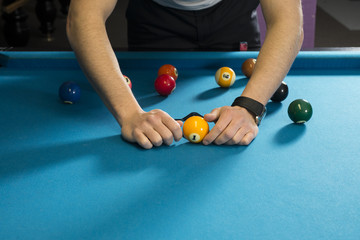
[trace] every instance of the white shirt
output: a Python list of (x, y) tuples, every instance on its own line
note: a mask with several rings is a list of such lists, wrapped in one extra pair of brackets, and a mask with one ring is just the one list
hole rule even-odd
[(163, 6), (168, 7), (184, 10), (200, 10), (208, 8), (213, 6), (221, 1), (222, 0), (152, 0), (155, 2)]

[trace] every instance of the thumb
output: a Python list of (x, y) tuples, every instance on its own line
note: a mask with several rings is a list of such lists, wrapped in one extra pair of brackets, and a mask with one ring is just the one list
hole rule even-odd
[(183, 126), (183, 122), (179, 120), (175, 121), (178, 123), (181, 128)]
[(213, 122), (217, 121), (218, 117), (219, 119), (220, 112), (220, 108), (216, 108), (214, 109), (209, 113), (204, 115), (204, 119), (209, 122)]

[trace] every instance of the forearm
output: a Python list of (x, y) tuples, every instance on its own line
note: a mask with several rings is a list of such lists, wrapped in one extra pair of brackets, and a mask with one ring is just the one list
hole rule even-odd
[[(121, 125), (125, 118), (137, 111), (142, 111), (126, 82), (121, 72), (119, 65), (108, 38), (105, 27), (105, 20), (101, 17), (92, 16), (91, 18), (85, 14), (78, 14), (70, 11), (67, 28), (67, 32), (70, 43), (76, 55), (80, 65), (89, 81), (97, 92), (105, 104), (119, 123)], [(87, 21), (85, 25), (83, 21)]]
[(255, 99), (265, 105), (279, 86), (287, 74), (293, 62), (301, 47), (303, 39), (302, 24), (302, 18), (301, 9), (295, 9), (286, 13), (272, 21), (268, 20), (266, 37), (258, 56), (256, 66), (252, 75), (242, 95)]

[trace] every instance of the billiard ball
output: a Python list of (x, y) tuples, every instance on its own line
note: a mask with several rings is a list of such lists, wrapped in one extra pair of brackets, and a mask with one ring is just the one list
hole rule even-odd
[(59, 88), (59, 96), (62, 102), (68, 104), (72, 104), (78, 102), (80, 98), (81, 94), (81, 90), (79, 86), (75, 82), (67, 81), (69, 82), (64, 82)]
[(163, 96), (167, 96), (171, 94), (174, 90), (176, 86), (176, 82), (175, 82), (174, 78), (169, 75), (165, 74), (158, 76), (155, 81), (155, 88), (158, 93)]
[(299, 124), (305, 123), (305, 122), (309, 121), (312, 116), (313, 110), (311, 105), (307, 100), (301, 99), (297, 99), (290, 103), (290, 104), (288, 108), (288, 115), (293, 122)]
[(193, 143), (200, 143), (207, 134), (209, 131), (209, 126), (208, 122), (204, 120), (205, 119), (199, 116), (193, 116), (191, 117), (190, 117), (184, 122), (183, 127), (183, 133), (185, 138), (189, 141)]
[(123, 75), (127, 83), (131, 90), (132, 86), (132, 83), (129, 77), (128, 77), (124, 75)]
[(166, 64), (162, 66), (161, 66), (158, 71), (158, 76), (165, 74), (172, 76), (174, 79), (176, 81), (178, 77), (178, 72), (177, 68), (170, 64)]
[(216, 82), (220, 87), (227, 88), (233, 85), (235, 81), (236, 75), (234, 71), (231, 68), (227, 67), (221, 67), (216, 71), (215, 78)]
[(242, 65), (242, 73), (248, 78), (250, 78), (252, 74), (256, 63), (256, 59), (252, 58), (248, 58), (250, 59), (245, 60)]
[(288, 87), (286, 83), (284, 82), (282, 82), (278, 89), (276, 91), (271, 98), (272, 101), (275, 102), (281, 102), (286, 99), (286, 98), (288, 95)]

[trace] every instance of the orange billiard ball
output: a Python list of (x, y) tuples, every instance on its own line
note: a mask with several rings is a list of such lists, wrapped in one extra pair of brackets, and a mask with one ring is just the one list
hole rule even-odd
[(244, 75), (248, 78), (250, 78), (252, 74), (255, 67), (256, 61), (256, 59), (252, 58), (248, 58), (250, 59), (245, 60), (242, 65), (242, 71)]
[(199, 116), (192, 116), (185, 121), (183, 125), (183, 131), (184, 137), (188, 140), (193, 143), (200, 143), (207, 134), (209, 131), (209, 126), (208, 122), (204, 120), (205, 119)]
[(227, 88), (233, 85), (235, 81), (236, 75), (232, 68), (226, 67), (222, 67), (218, 69), (215, 75), (215, 79), (217, 83), (220, 87)]
[(158, 76), (165, 74), (172, 76), (174, 79), (176, 81), (178, 77), (178, 72), (177, 68), (170, 64), (166, 64), (162, 66), (161, 66), (158, 71)]
[(124, 75), (123, 75), (127, 83), (131, 90), (132, 87), (132, 84), (130, 78)]

